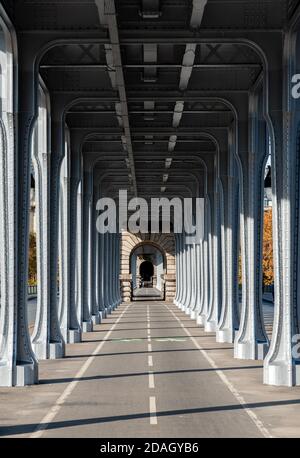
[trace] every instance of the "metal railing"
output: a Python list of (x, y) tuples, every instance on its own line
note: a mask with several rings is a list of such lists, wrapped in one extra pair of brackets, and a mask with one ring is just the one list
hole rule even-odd
[(37, 285), (32, 286), (28, 285), (28, 293), (29, 297), (31, 295), (37, 295)]

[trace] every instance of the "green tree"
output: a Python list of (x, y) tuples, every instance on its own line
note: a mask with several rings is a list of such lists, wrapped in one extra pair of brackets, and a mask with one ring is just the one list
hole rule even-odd
[(28, 279), (28, 284), (31, 286), (35, 286), (37, 282), (37, 264), (36, 243), (36, 234), (32, 232), (29, 237), (29, 258)]

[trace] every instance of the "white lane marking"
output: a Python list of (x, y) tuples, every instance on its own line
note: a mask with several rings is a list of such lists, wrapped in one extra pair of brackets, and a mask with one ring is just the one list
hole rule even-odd
[(149, 387), (150, 389), (154, 389), (155, 387), (154, 376), (153, 372), (149, 372)]
[(150, 329), (150, 323), (148, 323), (147, 326), (148, 329)]
[(147, 332), (149, 336), (150, 334), (151, 336), (151, 330), (149, 328)]
[(149, 335), (148, 337), (148, 341), (150, 344), (151, 340), (151, 337)]
[(148, 364), (151, 368), (153, 365), (153, 359), (151, 355), (149, 355), (148, 358)]
[(243, 397), (229, 380), (222, 370), (218, 369), (218, 365), (214, 361), (201, 346), (197, 341), (191, 334), (181, 321), (171, 309), (165, 304), (166, 307), (169, 311), (179, 323), (186, 333), (191, 339), (194, 344), (199, 350), (204, 357), (222, 381), (240, 404), (256, 426), (263, 436), (267, 438), (274, 438), (269, 431), (253, 410), (249, 408), (247, 403)]
[(151, 354), (152, 350), (152, 344), (150, 344), (152, 343), (148, 344), (148, 352), (150, 352)]
[(70, 382), (63, 392), (59, 397), (48, 413), (46, 414), (34, 432), (30, 436), (30, 438), (37, 438), (41, 437), (49, 425), (54, 419), (60, 410), (66, 400), (71, 394), (77, 385), (78, 383), (94, 360), (110, 336), (112, 332), (116, 326), (120, 321), (130, 306), (129, 304), (124, 310), (116, 321), (109, 330), (100, 344), (96, 348), (91, 355), (82, 366), (76, 374), (72, 382)]
[(155, 396), (151, 396), (149, 399), (149, 403), (150, 417), (150, 424), (153, 425), (157, 425), (156, 407), (156, 400)]

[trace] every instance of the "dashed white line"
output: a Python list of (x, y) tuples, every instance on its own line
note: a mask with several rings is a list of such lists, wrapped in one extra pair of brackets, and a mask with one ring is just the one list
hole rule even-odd
[(54, 419), (67, 399), (75, 389), (80, 380), (93, 362), (95, 358), (100, 352), (103, 346), (110, 336), (112, 332), (120, 321), (128, 309), (130, 305), (128, 305), (124, 310), (116, 321), (112, 326), (103, 339), (93, 352), (92, 354), (86, 361), (79, 370), (75, 376), (72, 382), (69, 383), (63, 392), (59, 397), (56, 402), (50, 410), (44, 417), (36, 429), (35, 432), (30, 435), (30, 438), (37, 438), (41, 437), (49, 425)]
[(222, 370), (218, 369), (218, 365), (214, 361), (201, 346), (198, 342), (191, 334), (185, 326), (172, 310), (165, 304), (166, 307), (169, 311), (179, 323), (185, 332), (190, 338), (194, 344), (199, 350), (204, 357), (222, 381), (240, 404), (264, 437), (269, 438), (273, 437), (269, 431), (264, 425), (262, 421), (258, 418), (254, 411), (248, 407), (247, 403), (243, 397), (233, 385), (229, 380)]
[(149, 372), (149, 387), (150, 389), (154, 389), (155, 387), (154, 376), (153, 372)]
[(148, 352), (151, 353), (152, 351), (152, 344), (150, 344), (152, 343), (148, 344)]
[(156, 400), (155, 396), (151, 396), (149, 399), (149, 403), (150, 417), (150, 424), (153, 425), (157, 425), (156, 405)]
[(149, 355), (148, 358), (148, 366), (151, 367), (153, 366), (153, 359), (151, 355)]

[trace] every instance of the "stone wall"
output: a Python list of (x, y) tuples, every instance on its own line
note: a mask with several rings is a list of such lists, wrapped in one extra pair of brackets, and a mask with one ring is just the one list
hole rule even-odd
[(156, 247), (162, 252), (165, 262), (165, 272), (164, 276), (166, 301), (173, 302), (175, 296), (176, 288), (175, 254), (175, 240), (173, 234), (132, 234), (128, 232), (123, 232), (121, 238), (121, 264), (120, 279), (123, 302), (130, 302), (131, 298), (131, 281), (132, 279), (130, 271), (130, 258), (131, 254), (137, 247), (147, 243)]

